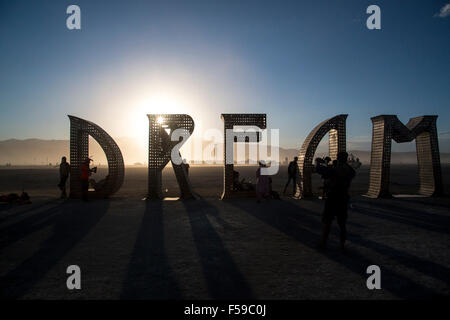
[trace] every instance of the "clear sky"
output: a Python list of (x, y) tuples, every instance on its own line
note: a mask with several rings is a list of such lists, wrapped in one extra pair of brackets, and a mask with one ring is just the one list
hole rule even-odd
[[(450, 1), (363, 1), (233, 1), (229, 0), (187, 1), (79, 1), (10, 1), (0, 0), (0, 139), (19, 138), (67, 139), (69, 135), (68, 113), (96, 122), (114, 137), (145, 136), (146, 113), (172, 112), (189, 113), (202, 128), (221, 127), (220, 113), (242, 112), (267, 114), (269, 128), (280, 128), (281, 146), (298, 148), (311, 129), (322, 120), (341, 113), (348, 113), (348, 139), (371, 140), (371, 116), (382, 114), (397, 114), (404, 123), (411, 117), (427, 114), (438, 114), (438, 130), (444, 136), (450, 129), (450, 18), (436, 15)], [(367, 30), (366, 25), (366, 7), (376, 3), (381, 9), (381, 30)], [(67, 30), (66, 25), (66, 9), (72, 3), (81, 7), (81, 30)]]

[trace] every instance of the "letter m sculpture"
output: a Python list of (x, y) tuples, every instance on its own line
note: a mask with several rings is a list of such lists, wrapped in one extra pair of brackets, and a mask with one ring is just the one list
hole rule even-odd
[(371, 158), (369, 190), (367, 196), (375, 198), (390, 196), (389, 186), (390, 180), (391, 144), (392, 139), (398, 143), (409, 142), (415, 139), (420, 183), (419, 193), (427, 196), (440, 195), (443, 191), (439, 149), (436, 125), (437, 115), (427, 115), (410, 119), (406, 126), (394, 115), (382, 115), (371, 118), (373, 125)]

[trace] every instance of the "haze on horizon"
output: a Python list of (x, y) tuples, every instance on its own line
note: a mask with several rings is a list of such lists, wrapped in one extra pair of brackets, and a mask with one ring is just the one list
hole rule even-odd
[(69, 139), (69, 113), (97, 123), (113, 137), (130, 137), (138, 140), (144, 149), (147, 138), (147, 113), (186, 113), (192, 116), (197, 125), (193, 136), (200, 136), (208, 128), (222, 128), (220, 114), (234, 112), (267, 113), (268, 127), (280, 129), (280, 145), (285, 148), (299, 148), (305, 137), (316, 124), (337, 114), (348, 113), (347, 132), (349, 141), (371, 142), (371, 116), (396, 113), (405, 124), (410, 117), (437, 113), (440, 138), (449, 139), (450, 70), (449, 55), (450, 18), (437, 15), (448, 1), (376, 1), (381, 10), (382, 30), (367, 30), (366, 25), (368, 1), (270, 1), (76, 1), (81, 8), (82, 30), (67, 30), (65, 22), (70, 1), (19, 1), (0, 3), (0, 81), (1, 95), (0, 140), (15, 138)]

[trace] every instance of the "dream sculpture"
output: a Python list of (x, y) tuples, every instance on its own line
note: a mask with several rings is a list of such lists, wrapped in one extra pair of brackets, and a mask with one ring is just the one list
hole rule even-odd
[(97, 125), (89, 121), (73, 116), (69, 115), (70, 123), (70, 163), (71, 167), (70, 190), (70, 197), (74, 198), (78, 198), (82, 196), (81, 175), (81, 167), (83, 163), (89, 155), (89, 135), (95, 139), (106, 154), (108, 165), (108, 174), (105, 179), (97, 183), (95, 191), (88, 191), (93, 197), (106, 198), (119, 190), (124, 180), (124, 161), (120, 149), (112, 138), (101, 128)]
[[(170, 160), (180, 189), (182, 199), (188, 199), (190, 198), (197, 199), (198, 195), (193, 191), (185, 165), (181, 160), (181, 155), (178, 150), (192, 133), (194, 129), (194, 121), (189, 115), (183, 114), (149, 114), (149, 147), (148, 170), (148, 192), (147, 199), (163, 199), (162, 186), (162, 171)], [(172, 141), (173, 134), (175, 130), (180, 131), (180, 136), (181, 140)], [(174, 158), (172, 156), (175, 146), (176, 158), (180, 159), (179, 163), (175, 163)]]
[(233, 142), (260, 142), (260, 136), (259, 132), (233, 132), (234, 126), (255, 126), (261, 129), (266, 129), (266, 114), (222, 114), (221, 117), (224, 123), (224, 178), (224, 185), (221, 199), (229, 199), (236, 195), (236, 191), (233, 190), (234, 155), (233, 148)]
[(329, 133), (329, 155), (332, 160), (336, 160), (338, 152), (346, 151), (346, 122), (347, 114), (342, 114), (326, 120), (317, 125), (309, 134), (301, 147), (297, 162), (299, 169), (299, 175), (301, 176), (296, 179), (297, 183), (295, 198), (303, 198), (312, 196), (312, 181), (311, 176), (314, 168), (313, 161), (313, 157), (320, 142), (327, 133)]
[[(390, 176), (391, 144), (392, 139), (399, 143), (411, 141), (415, 139), (420, 181), (419, 193), (428, 196), (443, 195), (443, 186), (436, 123), (437, 115), (427, 115), (413, 118), (404, 126), (395, 115), (381, 115), (372, 118), (373, 128), (369, 187), (367, 196), (376, 198), (390, 196), (389, 188)], [(186, 166), (181, 160), (180, 148), (194, 131), (194, 120), (187, 114), (153, 114), (149, 116), (149, 127), (148, 199), (162, 199), (162, 169), (171, 161), (183, 199), (198, 198), (191, 185)], [(70, 196), (74, 198), (81, 197), (81, 167), (89, 153), (89, 134), (97, 141), (105, 153), (108, 161), (108, 174), (105, 179), (97, 183), (94, 191), (89, 192), (95, 197), (108, 197), (119, 190), (124, 180), (124, 162), (120, 149), (114, 141), (102, 128), (91, 122), (69, 115), (70, 123), (70, 159), (71, 165)], [(296, 198), (312, 197), (312, 188), (311, 175), (313, 171), (313, 158), (320, 141), (329, 132), (329, 156), (334, 160), (339, 152), (346, 150), (346, 114), (341, 114), (322, 122), (311, 131), (302, 145), (298, 158), (299, 176), (296, 187)], [(224, 125), (224, 185), (221, 199), (232, 198), (237, 192), (233, 190), (234, 155), (233, 142), (247, 142), (252, 143), (260, 141), (260, 129), (266, 129), (266, 114), (222, 114)], [(235, 126), (254, 126), (257, 130), (235, 131)]]
[(419, 193), (428, 196), (441, 195), (443, 192), (442, 177), (436, 123), (437, 115), (428, 115), (412, 118), (409, 121), (406, 126), (394, 115), (382, 115), (371, 118), (373, 125), (371, 159), (369, 188), (367, 196), (375, 198), (390, 196), (389, 186), (390, 180), (391, 142), (392, 139), (398, 143), (409, 142), (415, 139), (420, 182), (420, 186)]

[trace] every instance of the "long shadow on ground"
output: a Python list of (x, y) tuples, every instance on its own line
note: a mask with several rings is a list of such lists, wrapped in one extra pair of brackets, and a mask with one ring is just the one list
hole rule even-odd
[[(64, 203), (52, 207), (45, 210), (39, 211), (40, 207), (36, 209), (37, 212), (32, 213), (24, 218), (16, 222), (10, 224), (4, 227), (0, 227), (0, 250), (7, 247), (27, 236), (39, 230), (55, 223), (56, 217), (64, 213), (64, 209), (68, 207)], [(18, 218), (15, 215), (14, 218)]]
[[(381, 254), (389, 257), (408, 267), (416, 270), (420, 272), (431, 276), (444, 282), (448, 283), (450, 278), (450, 269), (431, 261), (422, 259), (406, 252), (395, 249), (384, 244), (367, 239), (353, 232), (349, 232), (348, 237), (350, 241), (361, 246), (371, 249)], [(315, 215), (317, 218), (317, 214), (302, 208), (301, 215), (297, 214), (291, 219), (298, 221), (298, 223), (305, 223), (306, 220), (301, 216), (307, 212), (311, 216)], [(355, 212), (359, 214), (368, 214), (360, 208), (353, 208), (350, 214), (351, 215)], [(369, 215), (381, 219), (386, 219), (384, 215), (379, 216), (375, 215)], [(409, 225), (409, 221), (398, 220), (405, 223)], [(422, 224), (419, 224), (415, 227), (422, 228)], [(307, 224), (311, 227), (315, 227), (313, 224)], [(411, 211), (410, 216), (414, 215), (415, 213)], [(391, 215), (396, 215), (396, 213), (391, 213)], [(416, 210), (418, 213), (422, 212)], [(382, 206), (380, 205), (380, 211)], [(398, 222), (396, 219), (394, 222)]]
[(147, 201), (142, 223), (136, 241), (121, 294), (121, 299), (181, 299), (181, 292), (173, 271), (168, 261), (165, 249), (162, 201)]
[(420, 210), (402, 207), (402, 204), (397, 205), (385, 202), (378, 204), (373, 203), (373, 200), (370, 204), (363, 201), (356, 201), (353, 206), (353, 210), (361, 214), (380, 219), (383, 219), (392, 222), (408, 225), (430, 231), (442, 233), (446, 234), (450, 234), (450, 217), (442, 215), (429, 213), (420, 211)]
[[(44, 227), (53, 225), (53, 231), (49, 238), (42, 242), (38, 251), (13, 269), (4, 276), (0, 278), (0, 296), (4, 298), (19, 298), (23, 296), (41, 279), (49, 272), (49, 270), (81, 240), (88, 234), (99, 221), (107, 211), (109, 204), (109, 200), (101, 200), (88, 203), (74, 202), (68, 202), (63, 205), (48, 210), (39, 214), (39, 219), (35, 220), (32, 216), (17, 224), (11, 227), (10, 232), (22, 227), (25, 231), (20, 237)], [(8, 245), (18, 239), (14, 237), (1, 244)], [(45, 217), (45, 222), (37, 225), (33, 225), (35, 222)], [(61, 278), (66, 279), (65, 275)]]
[[(309, 211), (288, 201), (279, 201), (264, 205), (257, 206), (253, 201), (228, 201), (228, 203), (238, 208), (291, 237), (303, 244), (322, 253), (326, 257), (345, 266), (348, 270), (361, 276), (363, 282), (367, 278), (366, 269), (369, 265), (379, 264), (353, 250), (346, 255), (332, 251), (320, 251), (317, 246), (320, 240), (320, 231), (322, 227), (318, 213), (313, 213), (318, 217), (314, 219), (311, 214), (304, 214)], [(397, 260), (409, 268), (414, 268), (419, 271), (426, 271), (430, 275), (442, 280), (449, 278), (450, 274), (448, 268), (436, 264), (430, 261), (424, 260), (410, 255), (406, 255), (402, 252), (384, 245), (379, 244), (373, 241), (363, 239), (350, 233), (349, 240), (353, 242), (369, 248), (389, 257)], [(436, 292), (384, 266), (382, 267), (383, 279), (383, 288), (391, 292), (401, 298), (430, 298), (438, 294)], [(317, 234), (313, 232), (309, 230), (317, 230)]]
[(199, 201), (187, 201), (183, 202), (188, 214), (194, 240), (201, 262), (210, 297), (213, 299), (250, 299), (254, 298), (251, 288), (233, 260), (230, 254), (226, 249), (220, 236), (209, 221), (208, 216), (214, 219), (226, 229), (228, 225), (220, 216), (217, 209), (206, 202), (201, 200)]

